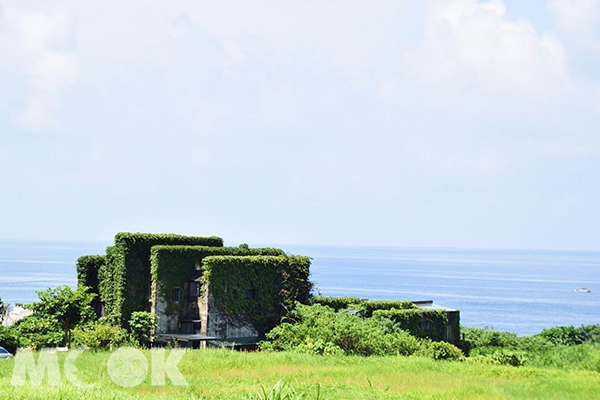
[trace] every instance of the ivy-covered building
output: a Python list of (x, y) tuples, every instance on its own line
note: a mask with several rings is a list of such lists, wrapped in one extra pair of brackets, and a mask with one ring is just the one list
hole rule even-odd
[(85, 256), (78, 259), (77, 268), (79, 285), (89, 286), (97, 296), (94, 306), (98, 315), (107, 317), (115, 323), (126, 324), (133, 311), (150, 311), (160, 316), (158, 333), (197, 339), (211, 337), (221, 340), (242, 341), (261, 336), (276, 325), (296, 301), (307, 303), (312, 287), (309, 278), (310, 259), (306, 257), (288, 255), (280, 249), (239, 247), (224, 247), (222, 238), (215, 237), (194, 237), (166, 234), (117, 233), (114, 246), (108, 247), (105, 256)]

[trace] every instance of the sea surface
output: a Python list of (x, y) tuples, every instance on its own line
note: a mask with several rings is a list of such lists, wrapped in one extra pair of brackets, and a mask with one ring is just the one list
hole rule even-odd
[[(324, 295), (341, 296), (348, 295), (371, 299), (393, 299), (432, 300), (437, 304), (460, 310), (462, 326), (488, 327), (524, 335), (535, 334), (548, 327), (564, 325), (600, 324), (600, 252), (520, 250), (461, 249), (375, 247), (286, 246), (278, 246), (291, 253), (313, 257), (312, 276), (317, 291)], [(76, 287), (75, 261), (82, 254), (103, 254), (108, 242), (34, 241), (0, 241), (0, 297), (7, 303), (27, 303), (36, 300), (36, 291), (65, 284)], [(574, 289), (584, 287), (591, 289), (591, 293), (576, 293)]]

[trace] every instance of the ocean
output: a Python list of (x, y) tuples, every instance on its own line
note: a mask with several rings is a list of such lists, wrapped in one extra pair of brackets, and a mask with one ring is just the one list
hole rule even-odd
[[(483, 327), (487, 326), (524, 335), (535, 334), (548, 327), (564, 325), (600, 324), (600, 252), (523, 250), (374, 247), (294, 246), (275, 246), (294, 254), (312, 256), (312, 278), (319, 294), (335, 296), (354, 296), (371, 299), (391, 299), (432, 300), (437, 304), (460, 310), (462, 326)], [(108, 242), (40, 241), (5, 241), (0, 241), (0, 296), (5, 303), (27, 303), (36, 300), (36, 291), (65, 284), (76, 287), (75, 261), (82, 254), (103, 254)], [(576, 293), (574, 289), (584, 287), (591, 289), (591, 293)]]

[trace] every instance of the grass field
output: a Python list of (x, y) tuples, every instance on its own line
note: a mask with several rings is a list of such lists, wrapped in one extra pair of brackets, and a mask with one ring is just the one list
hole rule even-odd
[[(167, 386), (151, 386), (149, 374), (143, 383), (133, 388), (122, 388), (111, 381), (107, 372), (108, 352), (85, 352), (77, 359), (78, 377), (81, 381), (95, 384), (89, 388), (74, 387), (64, 376), (61, 386), (33, 386), (29, 382), (24, 386), (10, 386), (14, 360), (0, 360), (0, 399), (126, 399), (149, 398), (214, 399), (267, 398), (262, 392), (268, 393), (280, 379), (285, 383), (282, 393), (291, 395), (272, 398), (369, 399), (379, 398), (393, 399), (598, 399), (600, 395), (600, 373), (588, 371), (570, 371), (546, 368), (513, 367), (437, 361), (413, 357), (377, 357), (319, 356), (288, 353), (244, 353), (227, 350), (189, 350), (178, 365), (190, 386), (172, 386), (167, 378)], [(61, 368), (65, 355), (59, 354)]]

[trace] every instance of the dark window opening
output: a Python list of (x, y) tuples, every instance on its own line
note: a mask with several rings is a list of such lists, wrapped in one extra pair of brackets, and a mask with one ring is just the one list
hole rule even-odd
[(200, 285), (198, 282), (192, 281), (190, 282), (189, 283), (189, 296), (192, 297), (199, 297), (200, 295)]
[(246, 289), (245, 292), (245, 298), (251, 300), (256, 300), (257, 298), (257, 296), (256, 289)]
[(181, 324), (181, 333), (186, 334), (200, 334), (201, 328), (201, 323), (196, 321), (182, 321)]
[(428, 321), (421, 321), (419, 325), (420, 329), (425, 330), (429, 330), (430, 326), (430, 322)]
[(172, 291), (172, 301), (176, 303), (180, 301), (181, 292), (180, 288), (174, 288)]

